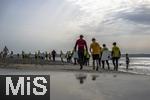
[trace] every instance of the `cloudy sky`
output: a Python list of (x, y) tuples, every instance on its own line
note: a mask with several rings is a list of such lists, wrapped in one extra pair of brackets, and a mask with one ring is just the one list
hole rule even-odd
[(0, 0), (0, 47), (1, 51), (5, 44), (11, 50), (16, 52), (20, 52), (23, 50), (33, 52), (37, 50), (48, 51), (55, 49), (58, 51), (61, 50), (71, 50), (74, 46), (75, 42), (79, 35), (79, 34), (83, 34), (89, 45), (92, 37), (95, 37), (100, 44), (106, 43), (109, 48), (111, 48), (112, 41), (116, 41), (119, 45), (122, 51), (122, 52), (135, 53), (150, 53), (150, 0)]

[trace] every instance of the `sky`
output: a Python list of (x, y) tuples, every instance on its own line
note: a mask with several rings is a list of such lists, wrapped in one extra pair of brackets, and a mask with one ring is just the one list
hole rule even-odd
[(0, 0), (0, 49), (1, 51), (6, 44), (9, 50), (13, 50), (15, 52), (20, 52), (23, 50), (26, 52), (34, 52), (38, 50), (45, 51), (50, 51), (54, 49), (58, 51), (63, 50), (63, 51), (72, 50), (75, 44), (75, 42), (78, 38), (80, 34), (83, 34), (85, 39), (89, 46), (93, 37), (102, 45), (104, 42), (111, 51), (113, 41), (117, 42), (123, 53), (150, 53), (150, 0)]

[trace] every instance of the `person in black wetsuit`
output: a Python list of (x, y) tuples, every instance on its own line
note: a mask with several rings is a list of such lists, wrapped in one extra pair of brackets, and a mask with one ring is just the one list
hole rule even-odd
[(53, 61), (55, 61), (56, 53), (56, 51), (54, 49), (51, 54), (52, 54)]

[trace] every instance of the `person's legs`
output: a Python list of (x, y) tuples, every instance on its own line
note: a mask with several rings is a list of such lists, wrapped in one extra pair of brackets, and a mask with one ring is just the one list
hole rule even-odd
[(55, 61), (55, 56), (53, 54), (53, 61)]
[(112, 61), (114, 66), (114, 70), (116, 70), (115, 58), (112, 58)]
[(128, 71), (129, 63), (129, 62), (126, 62), (126, 68)]
[(93, 70), (95, 70), (95, 60), (93, 60)]
[(55, 54), (54, 56), (54, 62), (55, 60)]
[(75, 57), (74, 59), (74, 65), (78, 64), (77, 63), (77, 61)]
[(63, 64), (63, 58), (61, 56), (61, 61)]
[(95, 70), (95, 55), (92, 55), (93, 59), (93, 70)]
[(87, 65), (87, 59), (85, 55), (84, 57), (84, 65), (88, 66)]
[(95, 62), (96, 62), (97, 69), (96, 67), (97, 70), (99, 66), (99, 55), (95, 54), (93, 56), (93, 70), (95, 70)]
[(69, 56), (69, 63), (72, 63), (71, 58), (71, 56)]
[(84, 65), (88, 66), (87, 65), (87, 59), (88, 58), (84, 57)]
[[(81, 58), (81, 53), (82, 52), (78, 51), (78, 58), (79, 56), (78, 62), (80, 65), (80, 67), (82, 66), (81, 62), (82, 56)], [(82, 68), (80, 68), (80, 69), (81, 69)]]
[(96, 62), (97, 66), (96, 71), (98, 71), (99, 67), (99, 54), (97, 54), (96, 57)]
[(116, 58), (116, 71), (118, 71), (118, 65), (119, 67), (118, 63), (118, 60), (120, 59)]
[(101, 68), (101, 57), (99, 57), (99, 65)]
[(62, 62), (64, 62), (63, 57), (62, 58)]
[(79, 50), (78, 53), (79, 58), (80, 70), (83, 68), (84, 58), (84, 51)]
[(96, 60), (97, 66), (96, 71), (98, 71), (99, 67), (99, 59)]
[(108, 70), (110, 70), (109, 62), (110, 61), (106, 60), (106, 63), (108, 67)]
[(104, 68), (105, 66), (105, 61), (102, 61), (102, 69), (106, 69)]

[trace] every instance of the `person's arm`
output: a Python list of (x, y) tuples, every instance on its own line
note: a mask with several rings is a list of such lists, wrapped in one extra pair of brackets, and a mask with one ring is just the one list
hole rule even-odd
[(113, 58), (113, 52), (114, 54), (113, 49), (112, 47), (111, 55)]
[(88, 52), (88, 49), (86, 41), (85, 42), (86, 51)]
[(90, 45), (90, 49), (89, 50), (91, 54), (92, 52), (92, 45)]
[(99, 49), (101, 53), (101, 49), (102, 49), (100, 45), (99, 44), (98, 42)]
[(121, 52), (119, 48), (119, 57), (121, 57)]

